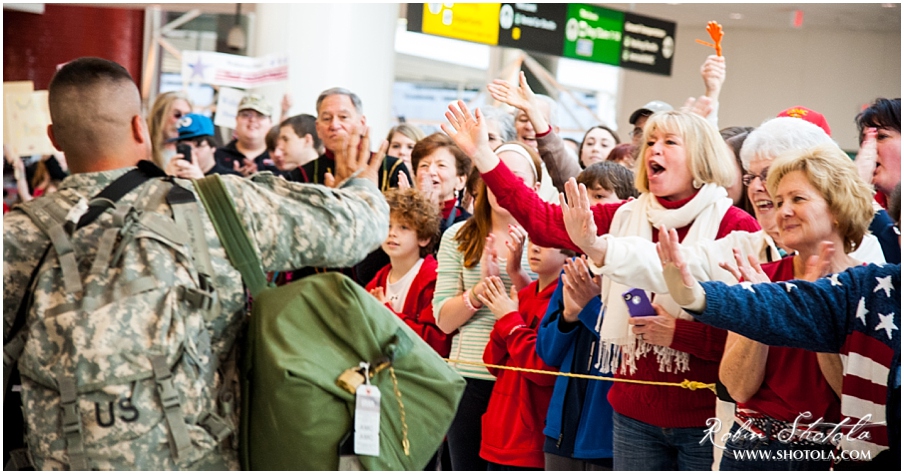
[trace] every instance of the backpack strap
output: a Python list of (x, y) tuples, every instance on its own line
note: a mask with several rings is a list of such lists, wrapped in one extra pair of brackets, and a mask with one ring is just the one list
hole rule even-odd
[(78, 402), (76, 380), (70, 377), (62, 377), (59, 381), (61, 415), (63, 435), (66, 440), (70, 471), (84, 471), (88, 470), (88, 458), (85, 449), (83, 431), (80, 414), (78, 408)]
[(167, 194), (166, 198), (173, 211), (173, 215), (177, 228), (188, 230), (193, 259), (199, 272), (199, 289), (187, 289), (183, 296), (200, 309), (207, 312), (209, 316), (215, 300), (215, 290), (212, 279), (213, 271), (206, 238), (200, 216), (199, 207), (194, 194), (187, 189), (173, 182), (172, 187)]
[(169, 443), (173, 458), (177, 461), (192, 457), (194, 449), (188, 431), (178, 393), (174, 386), (172, 373), (164, 355), (151, 356), (151, 361), (158, 393), (170, 431)]
[(60, 201), (54, 197), (42, 201), (34, 205), (24, 206), (19, 207), (35, 224), (43, 233), (49, 237), (58, 257), (62, 272), (65, 291), (70, 294), (75, 294), (81, 292), (82, 288), (75, 252), (64, 225), (67, 221), (54, 212), (49, 210), (54, 208), (59, 209)]
[(239, 270), (245, 283), (251, 291), (252, 297), (257, 296), (266, 286), (266, 277), (262, 269), (262, 264), (259, 256), (247, 232), (238, 215), (233, 201), (220, 176), (215, 174), (208, 177), (194, 181), (195, 187), (232, 264)]

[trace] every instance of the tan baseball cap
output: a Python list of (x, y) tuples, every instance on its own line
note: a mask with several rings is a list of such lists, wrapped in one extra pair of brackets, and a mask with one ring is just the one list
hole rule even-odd
[(258, 94), (250, 94), (243, 97), (239, 103), (238, 108), (238, 112), (249, 109), (254, 110), (268, 117), (272, 115), (272, 107), (264, 98), (264, 97)]

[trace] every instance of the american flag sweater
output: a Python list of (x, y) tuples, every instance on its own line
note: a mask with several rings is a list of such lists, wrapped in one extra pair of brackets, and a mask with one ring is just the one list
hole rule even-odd
[[(703, 313), (692, 313), (699, 321), (732, 331), (765, 344), (800, 348), (812, 351), (839, 353), (842, 357), (844, 369), (841, 403), (842, 419), (849, 417), (847, 435), (841, 438), (840, 448), (848, 450), (870, 450), (873, 459), (891, 446), (895, 454), (890, 457), (900, 460), (900, 392), (901, 318), (900, 265), (871, 265), (854, 267), (811, 283), (799, 280), (777, 283), (729, 285), (715, 281), (701, 283), (706, 293), (706, 307)], [(849, 429), (860, 420), (868, 426)]]

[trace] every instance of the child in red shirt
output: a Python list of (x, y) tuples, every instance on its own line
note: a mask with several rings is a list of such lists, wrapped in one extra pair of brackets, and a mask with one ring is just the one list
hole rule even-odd
[[(489, 368), (490, 372), (497, 377), (487, 410), (482, 419), (482, 435), (480, 455), (494, 467), (513, 467), (521, 469), (543, 469), (545, 464), (543, 447), (545, 439), (543, 432), (545, 419), (556, 376)], [(486, 297), (479, 297), (497, 318), (483, 357), (485, 363), (551, 371), (558, 371), (543, 362), (537, 354), (535, 346), (539, 324), (546, 311), (547, 305), (557, 285), (559, 275), (567, 259), (574, 256), (574, 252), (528, 244), (530, 269), (538, 275), (538, 279), (522, 289), (514, 300), (508, 295), (500, 278), (495, 276), (488, 277)], [(520, 262), (520, 249), (509, 248), (513, 254), (517, 250), (518, 258), (509, 257), (508, 262)]]
[(390, 207), (390, 226), (388, 236), (382, 247), (390, 259), (390, 264), (383, 267), (367, 285), (366, 289), (395, 313), (442, 357), (448, 357), (453, 334), (446, 334), (437, 327), (433, 314), (432, 301), (435, 288), (437, 263), (432, 253), (439, 236), (439, 213), (435, 205), (418, 193), (416, 189), (402, 189), (392, 188), (383, 193)]

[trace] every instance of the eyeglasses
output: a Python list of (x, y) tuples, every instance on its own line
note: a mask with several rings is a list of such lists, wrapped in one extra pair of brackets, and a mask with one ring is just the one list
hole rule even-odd
[(262, 120), (268, 118), (268, 116), (262, 114), (254, 110), (247, 109), (240, 111), (236, 116), (244, 119), (249, 120), (255, 119)]
[(765, 184), (769, 167), (765, 167), (759, 174), (744, 174), (742, 177), (742, 182), (744, 186), (748, 186), (752, 183), (755, 178), (760, 178), (761, 182)]

